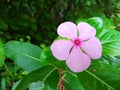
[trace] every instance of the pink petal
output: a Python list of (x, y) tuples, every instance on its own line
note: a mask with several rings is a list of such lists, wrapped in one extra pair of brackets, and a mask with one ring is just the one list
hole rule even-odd
[(53, 43), (51, 46), (51, 50), (53, 54), (57, 59), (62, 60), (66, 60), (69, 54), (70, 50), (71, 49), (73, 45), (71, 41), (65, 40), (58, 40), (54, 42)]
[(66, 62), (69, 68), (74, 72), (80, 72), (87, 69), (89, 66), (91, 61), (89, 57), (85, 54), (82, 52), (81, 51), (79, 47), (74, 47), (71, 52)]
[(70, 39), (77, 37), (77, 28), (76, 24), (75, 24), (71, 22), (65, 22), (61, 24), (60, 24), (57, 29), (57, 33), (61, 36), (63, 37), (72, 38)]
[(84, 22), (81, 22), (78, 24), (79, 36), (82, 40), (86, 40), (90, 38), (95, 36), (96, 35), (96, 31), (94, 27), (90, 26), (89, 24)]
[(101, 57), (102, 51), (102, 47), (101, 43), (98, 38), (94, 37), (92, 38), (87, 41), (82, 43), (81, 47), (85, 52), (89, 57), (90, 55), (90, 58), (95, 59), (97, 59)]

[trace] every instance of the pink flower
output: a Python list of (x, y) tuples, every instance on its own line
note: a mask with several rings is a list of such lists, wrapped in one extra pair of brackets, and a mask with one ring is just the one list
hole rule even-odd
[(57, 40), (51, 45), (51, 49), (52, 53), (57, 59), (62, 60), (66, 60), (66, 63), (70, 69), (74, 72), (80, 72), (87, 69), (89, 66), (91, 62), (90, 58), (93, 59), (97, 59), (101, 57), (102, 52), (102, 48), (101, 43), (98, 38), (95, 37), (96, 33), (96, 32), (95, 28), (94, 28), (87, 23), (83, 22), (81, 22), (77, 25), (71, 22), (63, 22), (65, 23), (60, 24), (57, 29), (57, 33), (61, 36), (66, 38), (70, 38), (68, 39), (63, 39)]

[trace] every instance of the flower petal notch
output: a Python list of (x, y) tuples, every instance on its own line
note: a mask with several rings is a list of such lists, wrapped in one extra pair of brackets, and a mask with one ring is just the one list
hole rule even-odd
[(50, 48), (51, 48), (52, 54), (59, 60), (66, 60), (66, 63), (69, 68), (74, 72), (81, 72), (87, 69), (90, 65), (91, 61), (90, 59), (97, 59), (101, 57), (102, 53), (102, 46), (100, 41), (96, 36), (95, 38), (96, 33), (96, 29), (87, 23), (85, 22), (81, 22), (77, 25), (72, 22), (65, 22), (61, 24), (60, 24), (57, 29), (57, 31), (58, 35), (62, 36), (64, 38), (70, 38), (69, 40), (67, 39), (60, 39), (53, 42)]

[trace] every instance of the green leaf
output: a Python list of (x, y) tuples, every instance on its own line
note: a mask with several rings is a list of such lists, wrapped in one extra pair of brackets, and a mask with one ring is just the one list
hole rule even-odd
[(1, 82), (1, 84), (2, 90), (6, 90), (6, 85), (5, 78), (3, 78)]
[(48, 75), (52, 75), (50, 74), (54, 72), (53, 71), (57, 68), (55, 68), (51, 66), (46, 66), (44, 67), (43, 67), (37, 70), (33, 71), (23, 78), (21, 81), (17, 86), (15, 90), (24, 90), (33, 82), (42, 81), (43, 85), (44, 83), (44, 81), (50, 76)]
[(18, 81), (12, 86), (12, 90), (15, 90), (18, 85), (21, 81), (20, 79), (19, 81)]
[(42, 49), (41, 51), (41, 48), (38, 47), (29, 43), (22, 42), (16, 41), (12, 41), (8, 42), (5, 46), (5, 50), (6, 56), (12, 60), (14, 60), (18, 66), (19, 66), (24, 69), (30, 72), (35, 70), (43, 66), (40, 62), (39, 57), (41, 53)]
[(112, 66), (116, 68), (120, 68), (120, 56), (106, 56), (108, 55), (104, 56), (100, 59), (102, 63), (105, 63)]
[(52, 71), (54, 72), (50, 74), (48, 78), (45, 79), (47, 80), (44, 80), (44, 89), (42, 90), (57, 90), (58, 83), (59, 77), (59, 75), (58, 70), (54, 70), (56, 71)]
[(0, 40), (0, 67), (4, 64), (5, 56), (4, 48), (2, 42)]
[(91, 17), (93, 18), (89, 18), (89, 19), (85, 21), (88, 23), (98, 30), (103, 28), (104, 24), (102, 19), (99, 17)]
[(77, 75), (75, 74), (66, 73), (65, 78), (65, 86), (66, 90), (85, 90), (81, 84), (81, 82), (79, 80)]
[[(60, 84), (61, 86), (62, 84), (65, 89), (66, 87), (66, 90), (84, 90), (84, 89), (81, 84), (76, 74), (74, 74), (70, 72), (66, 72), (62, 75), (61, 76), (62, 72), (61, 74), (57, 72), (59, 71), (56, 70), (52, 73), (51, 74), (45, 81), (44, 85), (45, 85), (43, 90), (58, 90), (58, 85)], [(64, 81), (60, 82), (62, 78), (62, 80)]]
[(41, 62), (45, 64), (46, 65), (50, 64), (50, 65), (60, 68), (68, 70), (66, 69), (68, 69), (65, 62), (64, 61), (60, 61), (53, 56), (51, 51), (50, 48), (51, 47), (48, 47), (44, 49), (41, 54), (40, 57)]
[(110, 30), (104, 29), (98, 36), (98, 37), (100, 40), (102, 44), (103, 52), (102, 51), (103, 55), (111, 55), (115, 56), (120, 55), (120, 47), (119, 49), (120, 43), (120, 32), (119, 32), (115, 30)]
[(44, 86), (44, 84), (40, 81), (36, 82), (34, 82), (29, 85), (29, 90), (43, 90)]
[(81, 82), (85, 89), (86, 90), (119, 90), (120, 86), (120, 70), (116, 68), (113, 67), (113, 66), (103, 63), (96, 61), (94, 61), (89, 69), (90, 70), (87, 70), (84, 72), (78, 74), (78, 76)]

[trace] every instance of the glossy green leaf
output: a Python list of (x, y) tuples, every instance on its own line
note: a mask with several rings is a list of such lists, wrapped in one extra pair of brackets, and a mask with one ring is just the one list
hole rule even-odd
[(4, 64), (5, 56), (4, 48), (2, 42), (0, 40), (0, 67)]
[(78, 74), (78, 76), (81, 82), (85, 89), (86, 90), (119, 90), (120, 86), (120, 70), (116, 68), (113, 67), (113, 66), (103, 63), (96, 61), (94, 61), (89, 69), (90, 70), (87, 70), (84, 72)]
[(41, 53), (42, 49), (37, 46), (33, 45), (29, 43), (22, 42), (16, 41), (12, 41), (8, 42), (5, 46), (5, 50), (6, 56), (12, 60), (14, 60), (16, 64), (19, 64), (17, 65), (24, 69), (30, 72), (31, 71), (33, 71), (43, 66), (40, 62), (39, 57)]
[(100, 59), (102, 63), (105, 63), (112, 66), (116, 68), (120, 68), (120, 56), (106, 56), (108, 55), (104, 56)]
[(55, 68), (51, 66), (46, 66), (44, 67), (43, 67), (37, 70), (33, 71), (23, 78), (19, 84), (17, 86), (15, 90), (23, 90), (27, 89), (30, 84), (34, 82), (41, 81), (42, 84), (44, 84), (44, 81), (50, 76), (48, 75), (52, 75), (50, 74), (54, 72), (56, 68)]
[(93, 18), (89, 18), (89, 19), (85, 21), (88, 23), (98, 30), (103, 28), (104, 24), (103, 20), (99, 17), (91, 17)]
[(46, 66), (46, 64), (50, 64), (51, 65), (59, 68), (68, 69), (68, 67), (67, 67), (65, 62), (64, 61), (60, 61), (53, 56), (51, 51), (50, 48), (51, 47), (48, 47), (44, 49), (41, 54), (40, 57), (41, 62), (45, 64)]
[(120, 55), (120, 47), (119, 49), (120, 43), (120, 32), (119, 32), (115, 30), (110, 30), (104, 29), (98, 36), (98, 37), (100, 40), (102, 44), (103, 50), (103, 55), (114, 55), (115, 56)]

